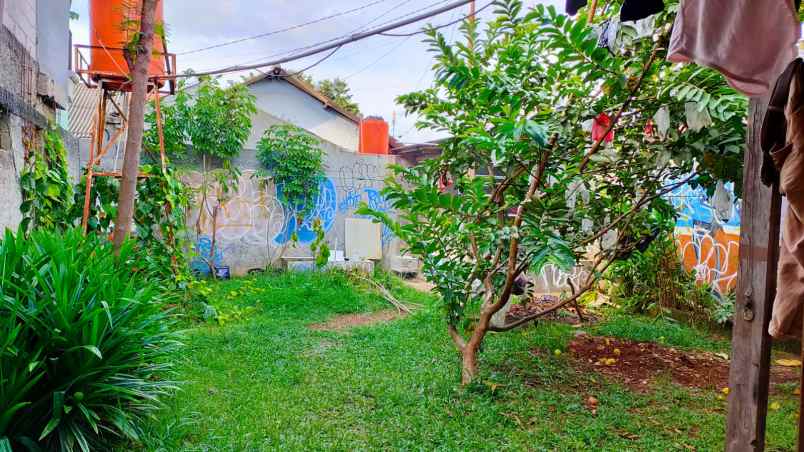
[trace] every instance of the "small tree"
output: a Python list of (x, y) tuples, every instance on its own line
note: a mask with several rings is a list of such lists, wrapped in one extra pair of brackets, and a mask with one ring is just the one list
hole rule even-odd
[[(384, 192), (400, 216), (401, 224), (380, 212), (361, 209), (388, 224), (407, 245), (409, 251), (423, 260), (425, 275), (437, 288), (445, 308), (449, 333), (462, 356), (462, 382), (471, 383), (478, 373), (478, 352), (489, 331), (508, 331), (573, 302), (592, 287), (609, 265), (649, 241), (674, 213), (662, 196), (685, 182), (711, 184), (718, 178), (739, 179), (746, 101), (726, 85), (719, 73), (705, 69), (672, 65), (664, 60), (675, 3), (669, 1), (668, 12), (658, 16), (654, 31), (642, 36), (627, 25), (607, 47), (598, 46), (598, 36), (582, 17), (574, 20), (540, 5), (525, 13), (520, 0), (496, 0), (497, 16), (482, 35), (471, 20), (462, 26), (467, 39), (452, 45), (435, 29), (428, 30), (429, 42), (437, 60), (434, 87), (399, 98), (409, 112), (422, 117), (418, 125), (451, 133), (439, 157), (412, 168), (397, 167)], [(510, 302), (516, 281), (525, 272), (539, 273), (547, 262), (569, 270), (586, 259), (589, 275), (571, 294), (546, 311), (509, 324), (492, 325), (492, 317)], [(609, 8), (599, 20), (608, 20), (616, 8)], [(709, 119), (702, 128), (691, 117)]]
[[(258, 158), (268, 173), (258, 173), (258, 177), (269, 177), (275, 184), (278, 196), (287, 209), (287, 214), (300, 225), (304, 222), (306, 217), (314, 208), (320, 185), (324, 178), (324, 154), (320, 147), (320, 142), (312, 135), (299, 127), (284, 124), (273, 126), (266, 130), (257, 147)], [(316, 232), (318, 238), (315, 248), (324, 251), (323, 234), (319, 223)], [(291, 237), (291, 242), (297, 242), (297, 236)], [(281, 258), (281, 252), (277, 258)]]
[[(191, 152), (202, 159), (202, 180), (199, 190), (201, 197), (199, 213), (196, 223), (196, 231), (199, 236), (204, 215), (208, 215), (212, 221), (212, 245), (208, 256), (201, 256), (209, 266), (211, 274), (215, 275), (214, 260), (217, 232), (217, 219), (221, 208), (237, 185), (241, 173), (231, 162), (239, 155), (250, 134), (252, 125), (252, 115), (256, 113), (256, 100), (245, 85), (235, 84), (223, 88), (217, 78), (201, 77), (198, 84), (192, 91), (182, 84), (172, 104), (163, 107), (165, 148), (170, 154), (182, 154), (191, 144)], [(159, 148), (156, 133), (156, 119), (154, 113), (147, 116), (150, 131), (145, 138), (146, 147), (152, 152)], [(209, 202), (214, 189), (214, 203)]]
[(361, 115), (359, 105), (354, 101), (351, 89), (346, 81), (340, 78), (327, 79), (316, 82), (312, 76), (303, 73), (296, 76), (309, 84), (333, 101), (334, 104), (356, 115)]

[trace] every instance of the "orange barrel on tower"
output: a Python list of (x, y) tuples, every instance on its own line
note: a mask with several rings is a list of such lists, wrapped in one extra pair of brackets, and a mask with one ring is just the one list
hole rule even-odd
[(362, 120), (360, 124), (360, 131), (359, 152), (363, 154), (380, 154), (384, 155), (389, 154), (390, 139), (389, 134), (389, 125), (383, 118), (374, 116)]
[[(90, 0), (90, 42), (92, 47), (90, 69), (95, 80), (103, 79), (107, 88), (129, 91), (131, 87), (128, 83), (130, 71), (123, 50), (131, 43), (133, 38), (139, 30), (142, 0)], [(149, 71), (150, 76), (165, 76), (165, 49), (162, 32), (157, 32), (154, 37), (153, 53)], [(156, 19), (157, 31), (164, 30), (163, 0), (156, 0)]]

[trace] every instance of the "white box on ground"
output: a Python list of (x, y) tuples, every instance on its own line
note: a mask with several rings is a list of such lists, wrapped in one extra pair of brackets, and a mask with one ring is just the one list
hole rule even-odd
[(350, 260), (382, 260), (381, 225), (368, 219), (356, 218), (347, 218), (345, 221), (345, 244), (346, 258)]

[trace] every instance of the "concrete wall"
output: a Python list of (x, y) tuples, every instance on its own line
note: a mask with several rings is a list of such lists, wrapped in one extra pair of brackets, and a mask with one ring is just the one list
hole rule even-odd
[(71, 42), (68, 21), (70, 9), (70, 0), (37, 0), (38, 7), (36, 11), (37, 27), (39, 31), (36, 38), (37, 59), (40, 67), (40, 71), (46, 73), (54, 81), (55, 91), (54, 100), (65, 110), (68, 106), (67, 98), (70, 73), (69, 68), (70, 60)]
[[(282, 120), (296, 125), (309, 131), (328, 141), (333, 143), (348, 151), (357, 152), (359, 143), (359, 129), (357, 124), (334, 111), (326, 108), (321, 102), (285, 81), (265, 79), (250, 86), (251, 91), (257, 98), (257, 108)], [(253, 141), (249, 146), (254, 147)]]
[[(288, 209), (277, 199), (275, 185), (262, 183), (252, 177), (259, 168), (254, 150), (244, 150), (236, 165), (243, 170), (238, 191), (224, 205), (218, 217), (217, 224), (215, 264), (230, 266), (234, 275), (242, 275), (253, 269), (264, 269), (269, 262), (277, 260), (280, 255), (304, 257), (312, 256), (308, 246), (315, 238), (312, 228), (313, 220), (320, 220), (325, 231), (328, 244), (332, 250), (344, 251), (345, 219), (357, 217), (354, 212), (362, 201), (375, 208), (388, 211), (388, 205), (379, 192), (388, 173), (387, 167), (395, 158), (386, 156), (360, 155), (325, 142), (323, 146), (326, 153), (326, 178), (320, 187), (319, 194), (311, 213), (299, 228)], [(197, 235), (195, 228), (200, 209), (196, 208), (189, 216), (188, 222), (197, 250), (207, 256), (210, 250), (212, 233), (212, 219), (209, 210), (200, 210), (201, 233)], [(381, 240), (384, 261), (399, 253), (399, 244), (387, 228), (383, 228)], [(194, 171), (186, 177), (189, 184), (198, 188), (202, 179), (201, 172)], [(300, 245), (294, 248), (289, 238), (294, 231), (298, 236)], [(194, 267), (204, 271), (205, 263), (197, 258)], [(196, 199), (196, 206), (200, 206), (200, 193)], [(208, 205), (216, 204), (214, 196)]]
[(23, 167), (24, 155), (24, 150), (22, 142), (22, 120), (12, 115), (0, 113), (0, 207), (0, 234), (7, 228), (15, 230), (22, 219), (19, 208), (22, 200), (19, 182), (20, 171)]
[[(4, 5), (2, 13), (2, 23), (16, 38), (20, 42), (30, 55), (36, 55), (37, 47), (37, 0), (4, 0)], [(64, 16), (65, 24), (69, 16)]]

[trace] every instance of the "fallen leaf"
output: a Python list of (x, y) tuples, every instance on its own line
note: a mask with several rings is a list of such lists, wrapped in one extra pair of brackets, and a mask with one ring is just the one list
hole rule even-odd
[(728, 360), (729, 358), (728, 354), (726, 353), (720, 352), (718, 353), (714, 353), (714, 355), (723, 359), (724, 360)]
[(770, 404), (769, 408), (774, 411), (780, 410), (781, 406), (778, 402), (774, 402)]
[(614, 355), (619, 356), (621, 355), (621, 350), (619, 348), (615, 348), (613, 351)]
[(728, 395), (730, 390), (728, 387), (725, 387), (721, 389), (721, 391), (724, 395)]
[(798, 367), (802, 365), (802, 364), (801, 360), (797, 359), (778, 359), (774, 362), (778, 365), (786, 367)]
[(555, 350), (554, 351), (554, 355), (558, 357), (559, 356), (562, 354), (561, 350), (557, 349)]
[(796, 395), (801, 395), (801, 389), (802, 388), (798, 387), (794, 389), (793, 394)]

